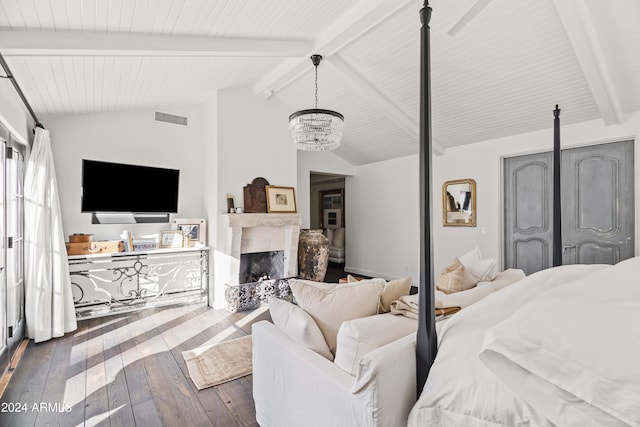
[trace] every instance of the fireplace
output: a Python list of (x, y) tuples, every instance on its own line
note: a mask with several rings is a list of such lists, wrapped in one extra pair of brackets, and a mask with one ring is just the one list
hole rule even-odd
[[(298, 248), (298, 241), (302, 219), (300, 215), (294, 214), (266, 214), (247, 213), (243, 214), (222, 214), (220, 218), (221, 222), (217, 239), (217, 248), (215, 256), (213, 303), (214, 308), (226, 308), (225, 292), (229, 287), (256, 282), (266, 274), (273, 280), (283, 279), (297, 276), (298, 272), (297, 254)], [(258, 254), (264, 254), (265, 252), (271, 255), (258, 255), (258, 258), (264, 257), (260, 264), (276, 261), (278, 265), (274, 271), (270, 266), (268, 272), (262, 268), (250, 267), (245, 267), (246, 263), (253, 264), (253, 258)]]
[(280, 279), (285, 277), (284, 272), (284, 250), (279, 250), (275, 251), (271, 251), (251, 253), (241, 253), (239, 273), (239, 284), (256, 282), (262, 279)]

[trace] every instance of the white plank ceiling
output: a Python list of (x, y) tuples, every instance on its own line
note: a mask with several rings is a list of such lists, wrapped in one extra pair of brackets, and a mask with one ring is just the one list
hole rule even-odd
[[(46, 125), (46, 117), (198, 104), (220, 88), (250, 86), (258, 97), (268, 91), (291, 106), (291, 111), (313, 106), (313, 72), (308, 56), (314, 52), (326, 56), (319, 68), (319, 106), (339, 111), (345, 115), (346, 128), (343, 144), (335, 153), (354, 164), (364, 164), (414, 154), (418, 151), (419, 89), (419, 12), (422, 0), (115, 0), (0, 0), (0, 50), (34, 109)], [(640, 109), (640, 2), (635, 0), (598, 1), (594, 0), (432, 0), (432, 76), (433, 133), (437, 150), (551, 127), (555, 103), (561, 104), (563, 125), (600, 118), (607, 124), (621, 123), (628, 114)]]

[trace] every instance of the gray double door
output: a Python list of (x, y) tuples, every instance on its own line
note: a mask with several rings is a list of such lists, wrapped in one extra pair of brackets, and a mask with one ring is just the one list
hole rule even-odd
[[(563, 150), (561, 156), (561, 185), (563, 264), (613, 264), (634, 256), (634, 143), (630, 140)], [(552, 263), (552, 205), (553, 201), (552, 176), (552, 152), (547, 152), (504, 159), (504, 250), (505, 268), (521, 268), (528, 274), (550, 267)]]

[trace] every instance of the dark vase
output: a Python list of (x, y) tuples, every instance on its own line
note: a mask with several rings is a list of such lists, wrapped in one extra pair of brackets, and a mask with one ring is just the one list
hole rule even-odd
[(324, 280), (328, 264), (329, 252), (329, 239), (323, 234), (321, 229), (314, 229), (306, 230), (304, 229), (300, 231), (298, 250), (298, 260), (299, 274), (302, 279), (310, 280), (320, 282)]

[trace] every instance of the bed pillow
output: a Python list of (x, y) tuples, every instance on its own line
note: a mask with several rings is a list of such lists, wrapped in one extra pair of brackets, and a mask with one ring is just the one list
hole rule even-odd
[(458, 256), (459, 261), (464, 265), (467, 265), (477, 261), (480, 261), (482, 258), (481, 253), (478, 247), (476, 246), (475, 248), (466, 253), (462, 255)]
[(295, 341), (318, 353), (333, 362), (334, 356), (330, 351), (322, 333), (312, 317), (301, 308), (284, 300), (269, 296), (267, 299), (272, 320), (275, 325), (284, 333)]
[(339, 329), (337, 336), (337, 348), (334, 363), (349, 374), (355, 376), (361, 358), (371, 351), (416, 331), (418, 323), (416, 320), (403, 316), (398, 316), (390, 314), (382, 314), (348, 321), (344, 322)]
[(311, 316), (320, 329), (332, 353), (335, 355), (337, 334), (341, 324), (345, 321), (377, 314), (379, 300), (384, 288), (385, 283), (384, 279), (368, 279), (353, 283), (337, 284), (331, 284), (297, 280), (293, 279), (289, 282), (293, 295), (299, 306)]
[(465, 271), (468, 272), (468, 276), (473, 277), (471, 278), (475, 281), (474, 285), (480, 282), (485, 282), (494, 280), (497, 276), (497, 259), (493, 258), (486, 258), (488, 259), (483, 259), (466, 264), (463, 263)]
[[(491, 258), (483, 259), (479, 248), (476, 246), (475, 248), (464, 254), (458, 257), (459, 261), (463, 264), (467, 273), (463, 279), (463, 281), (475, 281), (474, 285), (479, 282), (490, 281), (494, 280), (498, 273), (497, 268), (497, 259)], [(468, 288), (472, 287), (469, 283), (465, 283), (465, 288)]]

